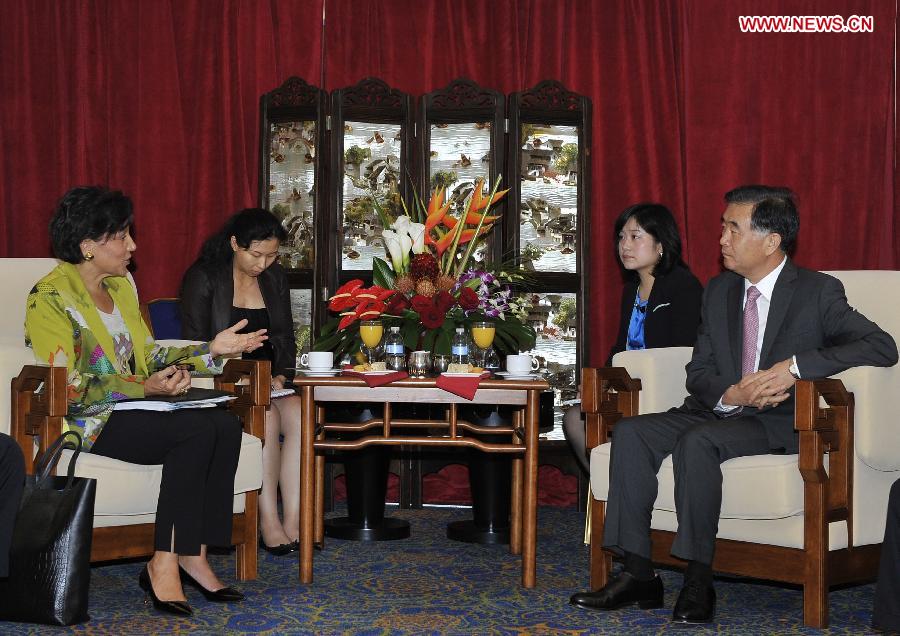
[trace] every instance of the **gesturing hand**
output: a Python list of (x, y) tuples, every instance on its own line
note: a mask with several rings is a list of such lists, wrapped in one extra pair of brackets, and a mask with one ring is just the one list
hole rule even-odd
[(144, 390), (145, 396), (162, 395), (176, 395), (187, 392), (191, 382), (191, 377), (189, 372), (185, 370), (179, 370), (173, 365), (154, 373), (146, 378), (144, 385)]
[(248, 323), (247, 319), (242, 319), (238, 323), (219, 332), (210, 343), (210, 353), (214, 356), (251, 352), (261, 346), (268, 338), (266, 329), (240, 335), (236, 332), (245, 327)]

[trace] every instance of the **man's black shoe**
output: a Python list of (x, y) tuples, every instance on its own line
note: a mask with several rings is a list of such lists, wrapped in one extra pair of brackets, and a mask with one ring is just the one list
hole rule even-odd
[(583, 592), (574, 594), (570, 599), (570, 604), (582, 608), (601, 610), (614, 610), (623, 607), (636, 604), (642, 609), (655, 609), (663, 606), (663, 587), (660, 577), (656, 575), (648, 581), (640, 581), (627, 572), (623, 571), (614, 579), (610, 581), (602, 588), (595, 592)]
[(677, 623), (702, 624), (711, 622), (715, 612), (716, 596), (714, 587), (696, 580), (687, 580), (679, 595), (673, 611), (672, 622)]

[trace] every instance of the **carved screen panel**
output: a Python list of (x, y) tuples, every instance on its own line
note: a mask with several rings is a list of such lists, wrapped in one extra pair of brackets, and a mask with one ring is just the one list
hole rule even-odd
[[(488, 195), (498, 175), (502, 170), (504, 153), (503, 130), (504, 99), (500, 93), (482, 87), (468, 80), (455, 80), (445, 88), (423, 96), (420, 101), (419, 129), (425, 131), (421, 156), (424, 169), (419, 183), (424, 198), (428, 199), (435, 188), (443, 186), (452, 202), (449, 213), (458, 219), (464, 211), (465, 204), (478, 180), (483, 181), (483, 195)], [(499, 227), (473, 256), (475, 262), (498, 261), (503, 250)], [(505, 202), (495, 207), (495, 212), (505, 208)], [(501, 182), (500, 189), (508, 187)]]
[(314, 217), (315, 187), (315, 166), (317, 133), (315, 120), (301, 120), (269, 123), (268, 182), (268, 208), (280, 219), (288, 234), (288, 238), (280, 247), (280, 262), (285, 267), (295, 269), (313, 269), (315, 252)]
[(586, 212), (589, 199), (590, 100), (567, 90), (558, 82), (544, 81), (528, 91), (512, 95), (510, 101), (510, 168), (515, 176), (510, 194), (519, 214), (505, 226), (519, 262), (528, 271), (533, 290), (538, 299), (531, 316), (539, 337), (534, 354), (544, 360), (549, 380), (555, 391), (558, 410), (574, 394), (582, 361), (590, 359), (588, 339), (582, 336), (590, 290), (587, 274), (583, 265), (591, 254), (591, 246), (587, 244), (589, 218)]
[(382, 229), (380, 219), (375, 207), (376, 203), (394, 219), (402, 212), (399, 202), (400, 183), (402, 177), (400, 166), (402, 139), (402, 125), (396, 124), (348, 120), (343, 123), (343, 155), (341, 229), (342, 244), (341, 269), (346, 270), (371, 270), (373, 255), (385, 259), (385, 249), (380, 233)]
[(389, 223), (402, 212), (401, 199), (411, 201), (408, 159), (413, 126), (410, 97), (375, 78), (366, 78), (353, 86), (335, 91), (332, 96), (332, 149), (331, 160), (333, 180), (332, 188), (337, 214), (334, 236), (328, 239), (334, 243), (336, 279), (331, 282), (334, 287), (341, 281), (366, 275), (372, 269), (373, 257), (385, 258), (385, 248), (381, 235), (384, 223), (376, 208), (380, 208)]
[(296, 366), (300, 368), (299, 358), (301, 354), (309, 351), (312, 320), (312, 292), (308, 289), (292, 289), (290, 293), (291, 309), (296, 345), (297, 343), (297, 361)]
[(522, 264), (529, 270), (540, 272), (562, 272), (573, 273), (577, 271), (578, 231), (578, 174), (579, 132), (577, 127), (547, 124), (522, 124), (520, 154), (520, 176), (521, 190), (519, 236)]

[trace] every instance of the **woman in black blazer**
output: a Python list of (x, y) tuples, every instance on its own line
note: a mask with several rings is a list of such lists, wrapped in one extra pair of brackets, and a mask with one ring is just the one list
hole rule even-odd
[[(286, 238), (286, 232), (276, 217), (264, 209), (246, 209), (231, 217), (220, 231), (205, 242), (199, 258), (184, 275), (181, 291), (182, 338), (203, 340), (242, 319), (249, 321), (244, 331), (267, 329), (269, 337), (263, 347), (243, 357), (253, 359), (269, 359), (272, 364), (272, 389), (281, 389), (294, 374), (296, 344), (290, 305), (290, 290), (285, 271), (276, 262), (280, 245)], [(297, 395), (273, 399), (266, 415), (265, 440), (263, 451), (263, 482), (259, 500), (260, 524), (263, 546), (268, 552), (281, 556), (297, 550), (299, 534), (300, 428), (301, 402)], [(278, 518), (277, 500), (279, 486), (282, 496), (284, 520)]]
[[(671, 212), (665, 206), (657, 204), (636, 204), (624, 210), (615, 223), (614, 241), (625, 279), (620, 309), (620, 322), (617, 338), (605, 364), (610, 365), (615, 354), (627, 350), (694, 345), (700, 318), (700, 310), (703, 288), (698, 279), (690, 272), (681, 255), (681, 241), (677, 225)], [(585, 452), (585, 433), (579, 405), (574, 405), (567, 410), (564, 419), (564, 432), (581, 467), (589, 474), (589, 465)]]

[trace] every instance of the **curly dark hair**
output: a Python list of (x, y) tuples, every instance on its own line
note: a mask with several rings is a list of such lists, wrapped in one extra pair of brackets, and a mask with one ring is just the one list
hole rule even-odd
[(102, 186), (78, 186), (67, 191), (58, 202), (49, 224), (49, 232), (54, 253), (59, 259), (74, 264), (79, 264), (85, 260), (80, 247), (81, 242), (87, 239), (100, 241), (131, 226), (133, 219), (133, 204), (129, 197), (117, 190), (111, 190)]
[[(614, 251), (618, 254), (619, 234), (629, 219), (633, 218), (643, 230), (652, 236), (663, 247), (663, 253), (659, 261), (654, 267), (653, 272), (654, 276), (665, 274), (671, 271), (676, 266), (686, 267), (682, 257), (682, 245), (679, 230), (671, 211), (666, 206), (656, 203), (640, 203), (628, 207), (623, 211), (615, 222), (613, 235)], [(626, 278), (638, 277), (637, 272), (623, 269)]]
[(799, 217), (795, 194), (789, 188), (760, 185), (744, 185), (730, 191), (724, 196), (727, 204), (752, 204), (751, 227), (754, 231), (778, 234), (781, 239), (780, 248), (784, 254), (792, 254), (799, 230)]
[(230, 240), (233, 235), (237, 244), (246, 250), (255, 241), (264, 241), (276, 237), (281, 243), (287, 239), (287, 233), (278, 219), (269, 211), (259, 208), (248, 208), (237, 213), (228, 219), (220, 230), (208, 238), (204, 243), (200, 253), (199, 262), (206, 264), (219, 265), (231, 264), (233, 257), (233, 251), (230, 244)]

